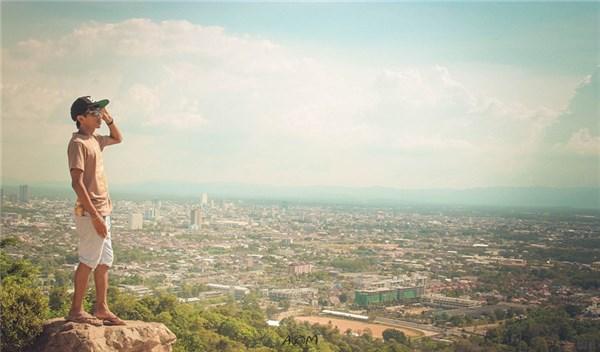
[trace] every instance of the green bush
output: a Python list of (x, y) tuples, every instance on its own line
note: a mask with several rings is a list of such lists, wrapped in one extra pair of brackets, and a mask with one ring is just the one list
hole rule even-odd
[(402, 331), (395, 329), (390, 328), (383, 331), (382, 336), (383, 334), (383, 339), (386, 341), (394, 340), (399, 343), (403, 344), (407, 344), (408, 340), (406, 336)]
[(37, 270), (28, 261), (11, 259), (0, 253), (0, 274), (2, 281), (0, 288), (1, 327), (0, 332), (0, 350), (7, 351), (21, 351), (28, 347), (42, 331), (43, 323), (48, 314), (48, 298), (39, 288), (35, 287), (35, 280), (37, 276)]

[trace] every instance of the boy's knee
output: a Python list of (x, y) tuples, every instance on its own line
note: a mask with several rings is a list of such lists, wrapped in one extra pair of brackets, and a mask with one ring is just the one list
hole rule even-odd
[(95, 271), (107, 271), (110, 267), (109, 265), (105, 264), (98, 264), (95, 269)]
[(83, 263), (85, 262), (80, 261), (79, 264), (78, 269), (83, 270), (90, 271), (94, 270), (94, 266), (93, 268), (90, 264)]

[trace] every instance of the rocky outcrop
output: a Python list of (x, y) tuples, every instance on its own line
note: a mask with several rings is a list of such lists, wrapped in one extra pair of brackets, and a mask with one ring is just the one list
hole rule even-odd
[(170, 352), (177, 338), (164, 324), (153, 322), (130, 321), (124, 326), (94, 326), (87, 324), (72, 323), (59, 318), (51, 320), (45, 323), (43, 332), (36, 341), (35, 345), (28, 351), (33, 352), (103, 352), (114, 351), (125, 352)]

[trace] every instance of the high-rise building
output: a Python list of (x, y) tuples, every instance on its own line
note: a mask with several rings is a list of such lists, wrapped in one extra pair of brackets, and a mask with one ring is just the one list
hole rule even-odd
[(154, 208), (150, 208), (152, 209), (146, 209), (144, 212), (144, 219), (149, 220), (154, 220), (156, 217), (156, 209)]
[(197, 208), (192, 210), (190, 214), (190, 228), (192, 229), (196, 229), (200, 228), (202, 221), (202, 216), (201, 209)]
[(129, 229), (132, 230), (139, 230), (143, 228), (143, 214), (139, 213), (131, 213), (129, 217)]
[(24, 203), (28, 203), (29, 201), (29, 190), (28, 185), (20, 185), (19, 188), (19, 202)]
[(203, 193), (201, 199), (201, 204), (203, 207), (208, 206), (208, 197), (207, 193)]
[(162, 206), (162, 202), (158, 199), (154, 199), (153, 201), (152, 199), (152, 207), (148, 212), (148, 209), (145, 213), (145, 217), (148, 219), (152, 220), (159, 219), (160, 217), (160, 210)]

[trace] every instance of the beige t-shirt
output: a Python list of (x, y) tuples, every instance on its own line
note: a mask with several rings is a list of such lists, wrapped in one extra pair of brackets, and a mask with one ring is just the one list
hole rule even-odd
[[(102, 216), (109, 216), (112, 210), (112, 202), (108, 193), (108, 187), (104, 171), (102, 151), (108, 142), (109, 136), (103, 136), (95, 134), (90, 136), (74, 132), (68, 146), (68, 153), (69, 171), (74, 168), (83, 170), (83, 183), (91, 199), (92, 203)], [(82, 209), (81, 203), (78, 198), (76, 206), (76, 212)]]

